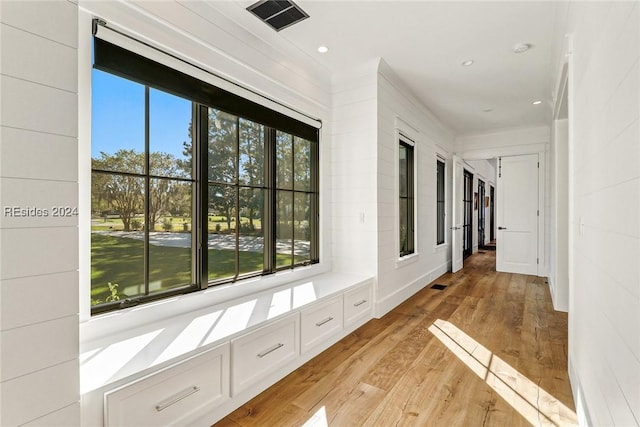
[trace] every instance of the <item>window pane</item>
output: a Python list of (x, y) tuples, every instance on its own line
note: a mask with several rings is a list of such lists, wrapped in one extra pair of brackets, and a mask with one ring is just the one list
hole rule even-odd
[(311, 142), (295, 136), (294, 141), (294, 186), (295, 190), (310, 191), (311, 164)]
[(227, 185), (209, 185), (208, 217), (209, 221), (208, 248), (208, 279), (218, 279), (226, 277), (233, 277), (236, 273), (236, 260), (235, 256), (236, 248), (236, 240), (235, 233), (236, 225), (235, 220), (236, 212), (235, 198), (236, 191), (235, 187)]
[(144, 274), (144, 178), (111, 174), (93, 173), (92, 178), (91, 262), (91, 301), (92, 305), (124, 299), (145, 293)]
[(296, 263), (310, 260), (310, 218), (311, 204), (310, 206), (311, 195), (304, 193), (294, 193), (294, 213), (295, 261)]
[(236, 181), (237, 136), (237, 117), (233, 115), (217, 110), (210, 108), (209, 113), (208, 142), (209, 154), (208, 180), (211, 182), (225, 182), (232, 183)]
[(400, 224), (399, 222), (400, 242), (400, 254), (402, 255), (408, 253), (410, 249), (409, 246), (408, 236), (409, 232), (408, 227), (408, 219), (407, 215), (408, 211), (408, 200), (405, 198), (400, 198), (399, 214)]
[(264, 126), (248, 120), (240, 119), (239, 123), (240, 125), (240, 183), (252, 186), (262, 186), (264, 181)]
[(91, 137), (92, 161), (92, 167), (96, 169), (132, 173), (144, 173), (145, 127), (145, 86), (95, 69), (92, 72), (92, 133)]
[(407, 197), (407, 176), (408, 172), (407, 157), (407, 149), (404, 145), (400, 145), (399, 152), (399, 193), (401, 197)]
[(164, 179), (150, 179), (150, 185), (149, 216), (150, 220), (149, 247), (149, 293), (163, 291), (192, 283), (192, 236), (193, 232), (192, 215), (192, 184), (179, 181)]
[(239, 273), (262, 272), (264, 268), (264, 245), (262, 223), (264, 207), (264, 190), (251, 188), (240, 188), (240, 213), (239, 242)]
[(184, 99), (150, 88), (149, 99), (149, 115), (150, 127), (149, 131), (150, 157), (150, 174), (157, 176), (190, 178), (192, 174), (192, 137), (191, 133), (192, 113), (192, 103)]
[(293, 137), (290, 135), (283, 132), (277, 131), (276, 136), (276, 187), (280, 189), (293, 189), (293, 143)]
[(276, 221), (276, 267), (288, 266), (292, 264), (293, 222), (293, 193), (288, 191), (277, 191), (276, 200), (277, 198)]

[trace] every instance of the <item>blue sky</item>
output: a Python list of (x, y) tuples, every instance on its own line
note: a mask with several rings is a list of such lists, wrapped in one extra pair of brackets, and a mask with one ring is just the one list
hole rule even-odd
[[(121, 149), (134, 149), (139, 152), (144, 151), (144, 86), (95, 69), (92, 76), (92, 157), (99, 157), (100, 151), (112, 154)], [(188, 129), (191, 118), (191, 103), (186, 100), (151, 88), (150, 95), (150, 143), (151, 151), (168, 152), (182, 158), (183, 141), (188, 141)]]

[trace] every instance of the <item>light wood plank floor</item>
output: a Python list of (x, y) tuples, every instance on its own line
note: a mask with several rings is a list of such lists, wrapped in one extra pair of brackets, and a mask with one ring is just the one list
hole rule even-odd
[(219, 422), (216, 426), (433, 426), (478, 426), (577, 425), (567, 371), (567, 315), (553, 310), (548, 288), (543, 278), (495, 272), (495, 251), (483, 251), (467, 259), (463, 271), (444, 275), (434, 282), (447, 285), (446, 290), (424, 289), (382, 318), (372, 320)]

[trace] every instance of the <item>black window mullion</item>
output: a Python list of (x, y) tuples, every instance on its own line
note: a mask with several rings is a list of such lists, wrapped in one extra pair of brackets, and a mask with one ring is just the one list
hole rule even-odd
[(240, 126), (239, 117), (236, 116), (236, 129), (235, 150), (236, 154), (235, 159), (235, 175), (234, 179), (235, 201), (235, 274), (234, 278), (238, 277), (240, 273), (240, 235), (239, 237), (240, 229), (240, 194), (239, 185), (240, 179), (239, 175), (240, 165)]
[(319, 187), (319, 144), (314, 141), (311, 144), (312, 148), (311, 153), (311, 175), (310, 188), (311, 192), (310, 233), (310, 260), (312, 263), (319, 259)]
[(268, 273), (275, 273), (276, 263), (276, 212), (277, 208), (276, 195), (276, 129), (265, 126), (265, 133), (264, 148), (265, 152), (264, 159), (264, 179), (265, 187), (263, 224), (264, 258), (264, 271)]
[(144, 126), (145, 132), (145, 173), (144, 216), (145, 220), (144, 231), (144, 276), (145, 296), (149, 295), (150, 291), (149, 288), (150, 274), (149, 245), (150, 227), (149, 223), (150, 219), (150, 172), (150, 110), (149, 87), (145, 85), (145, 122)]
[(197, 260), (199, 267), (196, 272), (196, 282), (201, 289), (206, 288), (208, 284), (208, 213), (209, 206), (208, 199), (209, 190), (208, 178), (208, 156), (209, 152), (208, 143), (208, 107), (201, 105), (197, 105), (194, 119), (195, 125), (192, 133), (194, 136), (194, 151), (197, 181), (196, 186), (196, 193), (199, 194), (198, 201), (199, 205), (198, 214), (199, 218), (198, 223), (200, 227), (200, 232), (197, 237)]
[(292, 268), (295, 263), (295, 225), (296, 203), (295, 178), (295, 156), (296, 152), (295, 139), (293, 135), (291, 135), (291, 170), (291, 189), (293, 190), (291, 193), (291, 255), (291, 260), (290, 264)]

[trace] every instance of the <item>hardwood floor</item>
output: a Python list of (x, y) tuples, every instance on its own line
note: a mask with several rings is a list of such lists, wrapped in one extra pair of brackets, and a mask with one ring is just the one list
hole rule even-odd
[(567, 371), (567, 314), (553, 311), (548, 287), (542, 278), (495, 272), (495, 251), (481, 251), (466, 260), (464, 271), (444, 275), (435, 281), (448, 287), (441, 291), (427, 287), (380, 319), (374, 319), (220, 421), (216, 426), (479, 426), (577, 425)]

